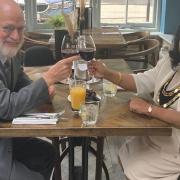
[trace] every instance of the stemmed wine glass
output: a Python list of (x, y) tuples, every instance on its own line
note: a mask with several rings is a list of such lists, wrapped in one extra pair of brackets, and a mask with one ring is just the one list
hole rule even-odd
[[(65, 58), (71, 57), (71, 56), (79, 54), (78, 43), (77, 39), (78, 37), (78, 33), (74, 33), (71, 37), (69, 34), (64, 35), (64, 37), (62, 41), (61, 50), (62, 57)], [(69, 82), (69, 79), (66, 80)]]
[[(80, 35), (78, 39), (78, 45), (79, 53), (82, 59), (86, 61), (90, 61), (95, 57), (96, 47), (93, 39), (91, 35), (90, 34), (86, 34), (84, 35)], [(91, 78), (92, 78), (92, 82), (94, 81), (94, 77), (93, 76), (91, 77), (87, 77), (87, 81), (88, 80)]]
[(77, 38), (78, 38), (76, 34), (75, 34), (72, 36), (69, 35), (69, 34), (65, 34), (67, 35), (64, 35), (62, 42), (61, 49), (62, 57), (65, 58), (75, 55), (77, 55), (79, 53), (79, 49), (77, 47), (78, 43), (77, 45)]

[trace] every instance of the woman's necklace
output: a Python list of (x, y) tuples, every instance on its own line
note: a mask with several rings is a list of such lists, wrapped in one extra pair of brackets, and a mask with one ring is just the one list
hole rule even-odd
[(180, 96), (180, 86), (178, 85), (171, 90), (168, 91), (167, 88), (170, 83), (175, 75), (177, 73), (175, 72), (172, 77), (169, 78), (160, 89), (158, 93), (157, 100), (157, 101), (159, 104), (161, 106), (165, 108), (167, 108), (175, 102)]

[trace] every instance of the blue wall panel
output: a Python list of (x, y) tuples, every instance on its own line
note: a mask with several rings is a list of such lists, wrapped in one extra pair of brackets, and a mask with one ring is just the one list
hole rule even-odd
[(160, 28), (161, 32), (169, 34), (174, 34), (176, 31), (178, 25), (180, 25), (180, 0), (162, 0), (162, 7), (161, 22), (161, 26)]

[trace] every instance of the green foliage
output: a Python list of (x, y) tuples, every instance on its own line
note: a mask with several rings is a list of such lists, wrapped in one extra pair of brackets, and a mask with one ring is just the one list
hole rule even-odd
[(48, 23), (54, 27), (55, 28), (64, 27), (65, 23), (64, 18), (62, 15), (55, 15), (57, 16), (53, 16), (49, 17)]

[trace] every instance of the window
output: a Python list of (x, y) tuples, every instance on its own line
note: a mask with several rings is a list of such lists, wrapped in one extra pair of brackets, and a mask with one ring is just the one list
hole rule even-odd
[(157, 25), (157, 15), (159, 8), (159, 0), (101, 0), (100, 7), (100, 24), (103, 25), (117, 25), (122, 28), (125, 27), (134, 27), (138, 26), (145, 27), (156, 27)]
[[(159, 22), (158, 16), (160, 12), (160, 6), (161, 0), (86, 0), (86, 6), (92, 6), (92, 22), (94, 27), (105, 26), (117, 26), (121, 28), (143, 28), (141, 27), (148, 28), (157, 29)], [(25, 13), (26, 21), (26, 25), (29, 31), (38, 30), (42, 30), (40, 29), (46, 30), (50, 29), (50, 28), (47, 22), (49, 16), (52, 16), (60, 14), (62, 10), (62, 7), (64, 7), (64, 12), (72, 11), (75, 6), (77, 2), (76, 7), (79, 7), (78, 0), (15, 0), (20, 4), (23, 9)]]
[[(50, 30), (51, 32), (50, 25), (48, 24), (48, 20), (50, 16), (53, 16), (60, 15), (63, 9), (64, 12), (67, 13), (72, 11), (74, 7), (74, 4), (75, 0), (14, 0), (18, 3), (19, 3), (23, 10), (25, 15), (26, 22), (26, 26), (28, 31), (41, 30), (41, 29), (49, 31)], [(64, 6), (64, 10), (63, 8)]]
[(37, 19), (38, 23), (46, 23), (49, 17), (52, 16), (60, 15), (62, 12), (63, 10), (66, 13), (68, 13), (72, 11), (73, 11), (73, 1), (71, 0), (63, 0), (65, 1), (59, 0), (47, 0), (43, 2), (42, 0), (41, 0), (41, 4), (40, 2), (37, 2), (40, 0), (37, 0), (36, 6), (37, 10)]

